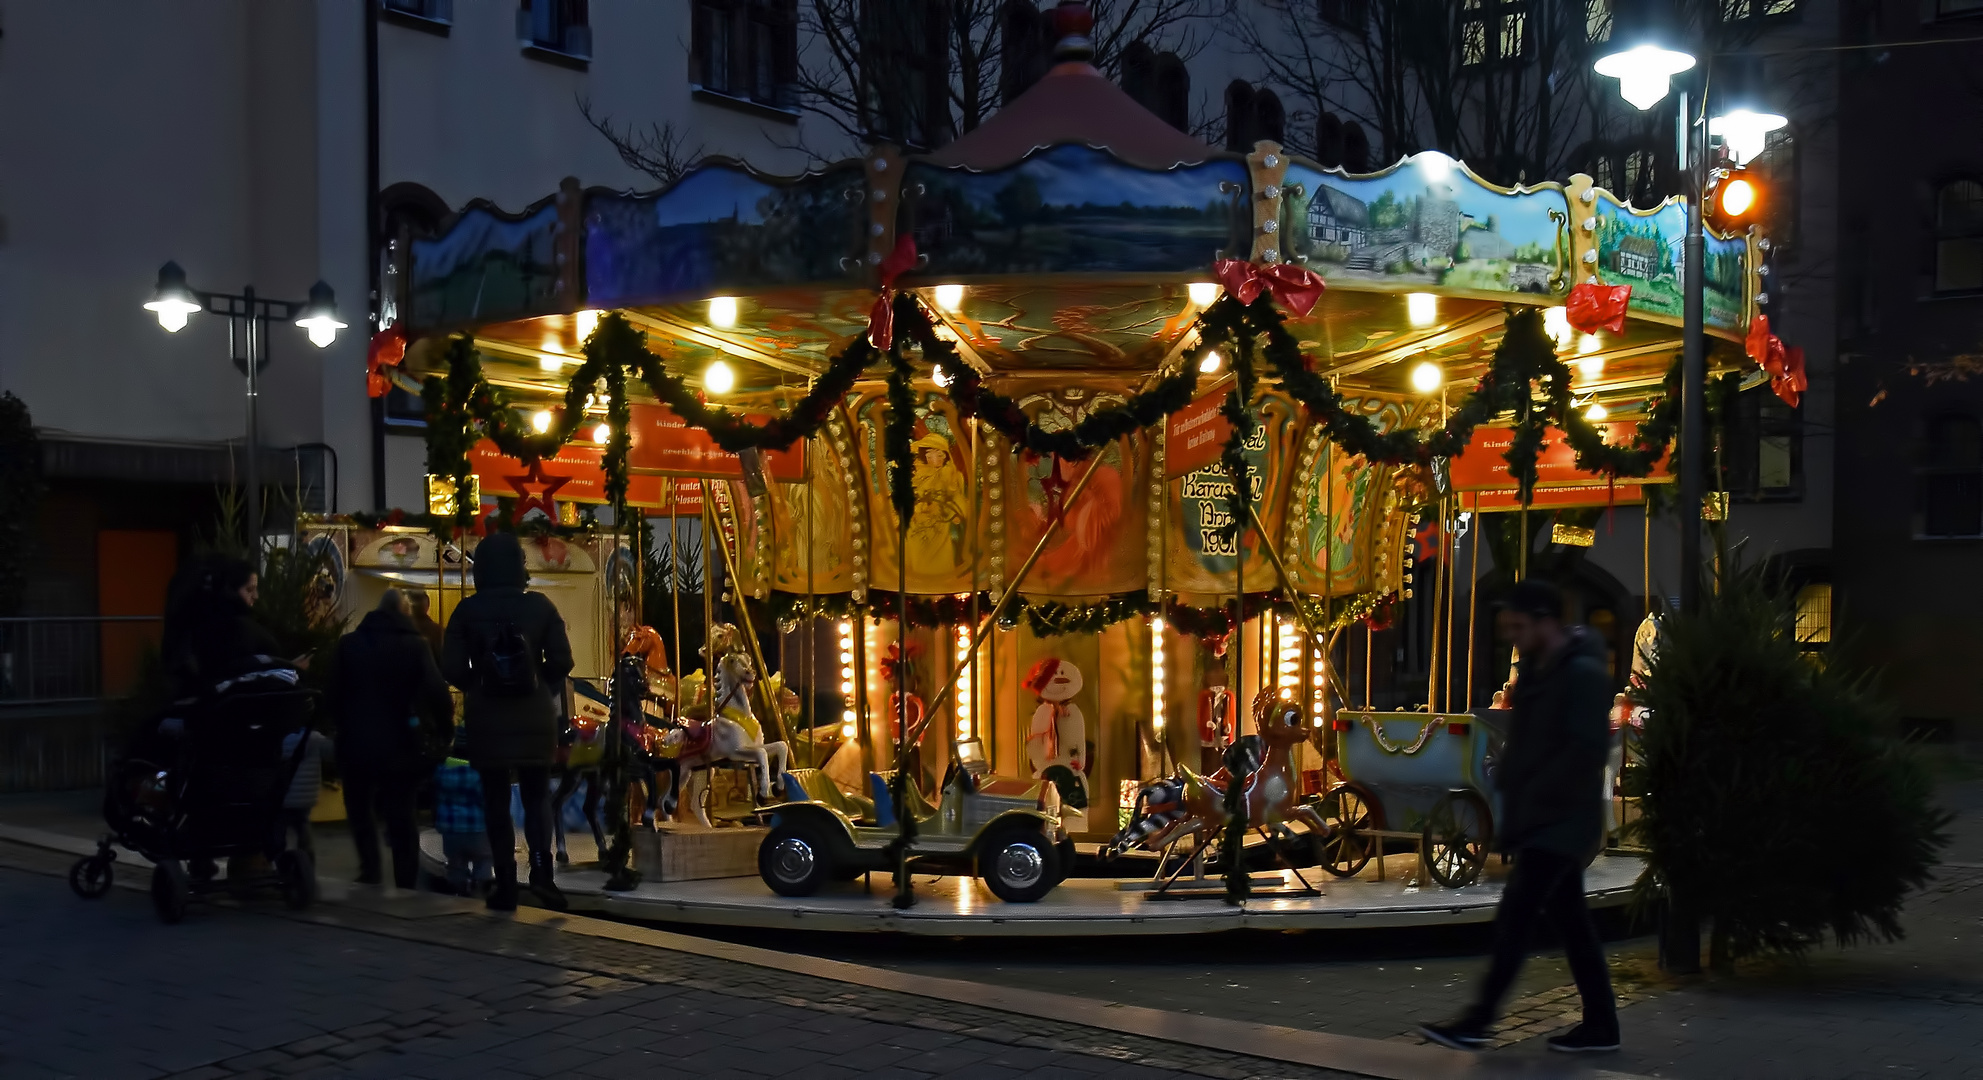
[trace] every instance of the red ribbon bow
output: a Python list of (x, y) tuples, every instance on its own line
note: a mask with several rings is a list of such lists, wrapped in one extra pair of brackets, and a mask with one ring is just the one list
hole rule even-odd
[(389, 393), (392, 383), (385, 370), (397, 366), (403, 361), (407, 346), (406, 338), (403, 327), (396, 325), (373, 335), (368, 345), (367, 368), (367, 389), (369, 398), (380, 398)]
[(1323, 279), (1313, 271), (1284, 263), (1275, 263), (1259, 266), (1239, 259), (1224, 259), (1214, 263), (1214, 273), (1228, 293), (1236, 297), (1244, 304), (1251, 304), (1263, 290), (1271, 294), (1278, 303), (1298, 317), (1306, 316), (1319, 300), (1326, 287)]
[(916, 266), (918, 258), (913, 236), (905, 233), (898, 240), (891, 254), (879, 264), (880, 294), (872, 307), (870, 315), (869, 340), (877, 348), (885, 350), (891, 346), (893, 338), (893, 315), (892, 304), (894, 283), (899, 276)]
[(1628, 285), (1604, 286), (1588, 283), (1573, 286), (1566, 301), (1566, 319), (1570, 326), (1579, 333), (1590, 334), (1600, 329), (1607, 329), (1614, 333), (1622, 333), (1632, 287)]
[(1788, 346), (1770, 330), (1768, 316), (1758, 313), (1753, 319), (1744, 350), (1769, 376), (1773, 392), (1788, 405), (1795, 407), (1801, 399), (1801, 394), (1809, 386), (1803, 348)]

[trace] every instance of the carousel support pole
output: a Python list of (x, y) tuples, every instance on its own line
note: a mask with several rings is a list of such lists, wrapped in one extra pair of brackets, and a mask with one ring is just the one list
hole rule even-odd
[[(910, 690), (904, 677), (897, 687), (897, 732), (896, 765), (891, 794), (899, 831), (895, 855), (895, 880), (897, 891), (890, 904), (898, 910), (912, 908), (916, 902), (908, 862), (915, 833), (915, 823), (906, 797), (910, 776), (907, 757), (908, 743), (908, 704)], [(898, 525), (898, 656), (901, 661), (900, 673), (906, 677), (909, 641), (908, 598), (906, 588), (906, 543), (909, 521), (907, 515), (901, 515)], [(929, 710), (925, 719), (937, 715), (937, 710)]]
[[(773, 741), (786, 742), (789, 749), (789, 734), (777, 696), (768, 687), (767, 680), (770, 673), (741, 589), (741, 578), (736, 565), (741, 555), (734, 557), (723, 537), (723, 523), (717, 520), (717, 542), (722, 553), (725, 571), (735, 595), (734, 604), (741, 630), (750, 656), (759, 674), (756, 684), (761, 704), (766, 708), (766, 728)], [(706, 498), (704, 504), (707, 513), (720, 514), (713, 508), (712, 501)], [(712, 712), (713, 716), (713, 671), (712, 667)]]
[[(644, 679), (639, 687), (629, 687), (617, 661), (624, 639), (619, 596), (610, 596), (612, 608), (610, 619), (614, 658), (612, 671), (604, 778), (607, 812), (612, 815), (612, 835), (607, 851), (601, 854), (600, 863), (608, 878), (604, 886), (607, 891), (629, 891), (637, 886), (641, 876), (631, 865), (631, 839), (626, 762), (626, 727), (629, 710), (638, 709), (646, 690)], [(628, 508), (621, 503), (613, 506), (617, 543), (626, 544), (631, 538), (627, 520)], [(635, 545), (635, 578), (632, 584), (635, 598), (640, 596), (640, 547)], [(612, 574), (607, 573), (607, 586), (610, 591)]]
[[(1436, 531), (1435, 542), (1439, 546), (1435, 548), (1434, 587), (1429, 614), (1427, 708), (1430, 713), (1439, 713), (1441, 703), (1439, 688), (1441, 665), (1441, 618), (1444, 576), (1443, 540)], [(1434, 513), (1439, 515), (1438, 530), (1444, 530), (1443, 503), (1435, 503)]]
[(807, 755), (807, 767), (816, 768), (821, 764), (816, 760), (816, 733), (819, 723), (816, 713), (818, 696), (817, 685), (817, 657), (815, 597), (814, 557), (815, 551), (814, 514), (808, 490), (800, 496), (805, 499), (806, 595), (804, 622), (804, 636), (805, 646), (803, 670), (806, 689), (805, 714), (808, 722)]
[[(1070, 488), (1062, 502), (1063, 513), (1060, 517), (1050, 518), (1038, 541), (994, 603), (981, 627), (977, 628), (962, 663), (971, 663), (980, 648), (991, 634), (1000, 613), (1015, 596), (1028, 575), (1040, 558), (1064, 519), (1066, 511), (1080, 495), (1097, 468), (1093, 463)], [(911, 745), (920, 740), (921, 734), (949, 701), (955, 685), (953, 681), (941, 687), (926, 712), (923, 724), (917, 728), (916, 739), (910, 740)]]
[(1478, 504), (1479, 497), (1477, 492), (1473, 497), (1473, 505), (1469, 531), (1472, 536), (1468, 612), (1469, 619), (1467, 639), (1468, 655), (1465, 698), (1467, 711), (1472, 712), (1472, 696), (1474, 689), (1476, 644), (1475, 640), (1477, 616), (1476, 610), (1481, 522)]
[(670, 515), (669, 565), (669, 586), (673, 635), (673, 662), (671, 674), (675, 708), (678, 718), (681, 705), (682, 640), (679, 591), (683, 582), (679, 525), (679, 503), (680, 481), (676, 478), (668, 478), (668, 492)]
[[(1251, 879), (1245, 864), (1244, 840), (1248, 823), (1245, 810), (1244, 783), (1238, 768), (1238, 721), (1236, 717), (1234, 742), (1226, 748), (1226, 764), (1230, 777), (1224, 799), (1228, 820), (1222, 844), (1225, 892), (1224, 901), (1231, 905), (1241, 904), (1251, 893)], [(1249, 517), (1241, 521), (1235, 539), (1236, 640), (1229, 653), (1232, 658), (1232, 679), (1239, 718), (1251, 715), (1251, 702), (1244, 700), (1242, 674), (1244, 670), (1245, 635), (1244, 544), (1248, 525), (1258, 517), (1247, 492)], [(1230, 477), (1237, 491), (1237, 477)]]

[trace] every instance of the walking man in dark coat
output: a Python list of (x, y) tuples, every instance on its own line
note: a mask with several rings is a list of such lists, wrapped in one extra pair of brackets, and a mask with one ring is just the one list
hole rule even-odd
[(392, 857), (394, 885), (412, 890), (418, 883), (418, 846), (414, 793), (432, 763), (423, 760), (422, 725), (443, 729), (452, 722), (452, 699), (428, 647), (413, 626), (404, 594), (389, 588), (376, 609), (339, 641), (328, 704), (337, 724), (337, 758), (343, 783), (348, 821), (360, 862), (360, 884), (380, 884), (381, 870), (375, 814), (383, 816)]
[(481, 541), (473, 555), (476, 592), (457, 605), (446, 626), (442, 669), (448, 680), (464, 692), (467, 758), (480, 774), (496, 882), (486, 904), (493, 910), (514, 910), (517, 898), (514, 827), (510, 812), (510, 792), (513, 779), (521, 796), (530, 862), (529, 887), (547, 907), (563, 911), (567, 903), (554, 882), (549, 779), (560, 729), (559, 700), (573, 663), (564, 620), (548, 597), (526, 591), (527, 576), (522, 548), (515, 534), (497, 533)]
[(1521, 659), (1512, 701), (1512, 715), (1495, 782), (1500, 796), (1499, 848), (1513, 857), (1513, 867), (1497, 908), (1491, 967), (1474, 1003), (1453, 1023), (1423, 1025), (1420, 1030), (1429, 1040), (1459, 1050), (1485, 1047), (1500, 1008), (1526, 956), (1535, 922), (1546, 913), (1560, 937), (1583, 1007), (1583, 1022), (1571, 1031), (1547, 1040), (1550, 1050), (1572, 1053), (1617, 1050), (1620, 1040), (1615, 999), (1603, 953), (1585, 904), (1582, 871), (1604, 842), (1604, 768), (1609, 749), (1609, 711), (1613, 697), (1601, 640), (1584, 628), (1564, 626), (1562, 593), (1545, 582), (1529, 580), (1516, 584), (1501, 615)]

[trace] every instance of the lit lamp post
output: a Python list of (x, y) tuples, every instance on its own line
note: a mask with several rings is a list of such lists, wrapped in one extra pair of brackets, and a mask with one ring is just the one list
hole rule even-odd
[[(1640, 110), (1648, 110), (1665, 98), (1675, 76), (1696, 72), (1682, 88), (1679, 106), (1687, 215), (1683, 269), (1684, 327), (1680, 448), (1681, 605), (1686, 612), (1699, 610), (1702, 559), (1700, 526), (1705, 468), (1704, 204), (1710, 190), (1709, 135), (1720, 137), (1729, 156), (1739, 165), (1762, 152), (1768, 132), (1785, 126), (1785, 118), (1759, 105), (1754, 66), (1737, 61), (1725, 63), (1719, 73), (1698, 70), (1695, 55), (1681, 49), (1671, 0), (1614, 0), (1611, 51), (1595, 60), (1595, 72), (1619, 79), (1621, 97)], [(1689, 898), (1669, 890), (1667, 918), (1659, 950), (1662, 967), (1684, 973), (1700, 971), (1700, 925)], [(1719, 81), (1715, 114), (1699, 123), (1693, 111), (1710, 84), (1710, 74)], [(1745, 183), (1742, 196), (1754, 196), (1753, 188)]]
[(1682, 44), (1671, 0), (1614, 0), (1610, 50), (1593, 63), (1596, 73), (1618, 79), (1621, 97), (1641, 111), (1650, 109), (1666, 98), (1675, 77), (1693, 73), (1680, 90), (1681, 156), (1687, 209), (1682, 275), (1684, 320), (1680, 452), (1681, 608), (1696, 611), (1700, 597), (1702, 556), (1700, 523), (1706, 464), (1703, 205), (1709, 188), (1709, 135), (1720, 137), (1728, 154), (1740, 165), (1761, 152), (1768, 133), (1786, 125), (1786, 118), (1760, 105), (1754, 66), (1732, 61), (1712, 76), (1719, 81), (1715, 112), (1704, 125), (1695, 118), (1695, 108), (1709, 84), (1710, 74)]
[(259, 297), (251, 284), (239, 295), (192, 290), (181, 267), (171, 260), (161, 267), (153, 296), (143, 307), (155, 313), (162, 328), (175, 333), (186, 326), (190, 315), (205, 312), (228, 316), (231, 358), (245, 376), (247, 404), (245, 482), (248, 539), (252, 550), (259, 545), (261, 514), (257, 412), (259, 370), (269, 362), (268, 325), (271, 319), (291, 320), (307, 330), (310, 342), (320, 348), (329, 346), (347, 325), (337, 319), (334, 291), (321, 279), (311, 287), (308, 299), (301, 303)]

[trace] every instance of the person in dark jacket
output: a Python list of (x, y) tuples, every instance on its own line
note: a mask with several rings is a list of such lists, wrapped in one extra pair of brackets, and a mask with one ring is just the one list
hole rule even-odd
[(525, 591), (527, 577), (522, 549), (515, 534), (497, 533), (482, 541), (473, 554), (476, 592), (456, 606), (445, 629), (442, 669), (448, 680), (464, 692), (467, 757), (481, 776), (496, 882), (487, 903), (494, 910), (513, 910), (517, 899), (514, 826), (510, 814), (510, 790), (513, 779), (521, 796), (530, 863), (529, 886), (546, 906), (562, 911), (567, 903), (554, 882), (549, 781), (560, 726), (558, 700), (573, 663), (564, 620), (547, 596)]
[(427, 643), (438, 665), (444, 645), (444, 631), (440, 624), (430, 616), (430, 595), (423, 589), (406, 590), (411, 607), (413, 624)]
[(430, 763), (423, 759), (422, 723), (443, 727), (452, 720), (452, 699), (431, 653), (411, 621), (407, 601), (398, 590), (388, 589), (377, 608), (366, 615), (357, 629), (340, 639), (327, 705), (336, 722), (338, 765), (343, 782), (348, 822), (360, 862), (359, 884), (379, 884), (381, 873), (375, 815), (383, 816), (392, 857), (394, 885), (405, 890), (418, 886), (418, 846), (414, 794)]
[(1547, 1040), (1550, 1049), (1565, 1052), (1610, 1051), (1621, 1045), (1615, 999), (1603, 953), (1586, 907), (1582, 870), (1602, 848), (1605, 829), (1603, 784), (1610, 743), (1609, 714), (1613, 696), (1602, 641), (1584, 628), (1564, 626), (1562, 593), (1545, 582), (1526, 580), (1515, 585), (1501, 615), (1521, 660), (1511, 702), (1512, 714), (1494, 782), (1501, 798), (1497, 845), (1513, 857), (1513, 867), (1497, 907), (1491, 965), (1474, 1004), (1452, 1023), (1423, 1025), (1419, 1030), (1430, 1040), (1455, 1049), (1482, 1049), (1525, 957), (1536, 920), (1546, 914), (1557, 931), (1581, 999), (1584, 1021), (1571, 1031)]
[(212, 557), (190, 564), (171, 584), (163, 643), (164, 660), (178, 699), (197, 697), (211, 692), (216, 684), (261, 662), (279, 660), (279, 645), (273, 635), (253, 618), (253, 608), (258, 598), (258, 575), (250, 562), (226, 557)]

